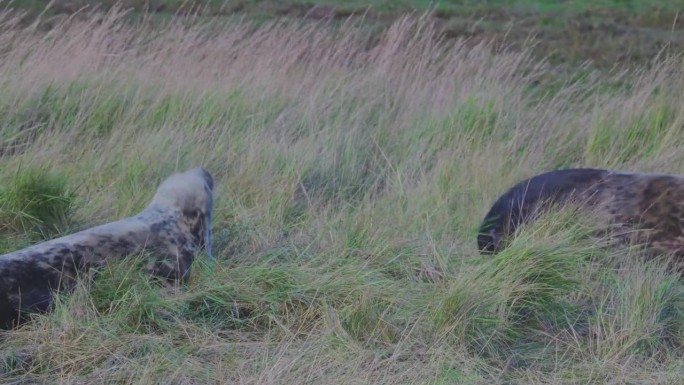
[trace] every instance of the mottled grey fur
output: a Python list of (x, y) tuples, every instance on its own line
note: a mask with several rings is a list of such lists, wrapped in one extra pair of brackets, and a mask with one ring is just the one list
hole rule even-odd
[(635, 242), (645, 246), (651, 255), (669, 253), (674, 255), (675, 263), (684, 262), (684, 176), (666, 174), (636, 173), (587, 168), (558, 170), (541, 174), (516, 184), (496, 201), (482, 222), (478, 237), (478, 247), (482, 253), (496, 253), (505, 247), (508, 239), (519, 226), (534, 219), (536, 215), (553, 204), (563, 204), (571, 201), (581, 204), (580, 208), (589, 208), (597, 221), (599, 232), (615, 234), (620, 242)]
[(198, 248), (203, 247), (211, 258), (213, 197), (214, 178), (201, 166), (182, 173), (174, 174), (160, 184), (150, 204), (137, 215), (91, 228), (69, 235), (44, 242), (0, 256), (0, 328), (8, 328), (21, 319), (19, 312), (47, 311), (51, 307), (53, 290), (67, 290), (73, 288), (77, 274), (84, 272), (93, 267), (101, 267), (114, 260), (145, 251), (154, 256), (154, 261), (145, 268), (152, 275), (163, 278), (171, 282), (186, 279)]

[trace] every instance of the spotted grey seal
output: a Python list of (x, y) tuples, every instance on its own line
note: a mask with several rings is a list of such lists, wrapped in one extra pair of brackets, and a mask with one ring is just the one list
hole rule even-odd
[(212, 258), (212, 227), (214, 181), (212, 176), (203, 166), (170, 176), (161, 183), (149, 205), (137, 215), (83, 230), (79, 232), (50, 240), (0, 256), (0, 327), (7, 329), (22, 319), (19, 313), (48, 311), (52, 303), (52, 290), (68, 290), (73, 288), (77, 275), (94, 267), (101, 267), (114, 260), (145, 251), (155, 258), (144, 268), (147, 272), (168, 282), (186, 281), (196, 252), (203, 247), (207, 255)]

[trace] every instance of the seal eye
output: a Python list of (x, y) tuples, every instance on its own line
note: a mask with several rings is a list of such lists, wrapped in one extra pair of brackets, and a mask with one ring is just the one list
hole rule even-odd
[(199, 217), (200, 213), (199, 210), (184, 210), (183, 212), (183, 216), (191, 220), (195, 220)]

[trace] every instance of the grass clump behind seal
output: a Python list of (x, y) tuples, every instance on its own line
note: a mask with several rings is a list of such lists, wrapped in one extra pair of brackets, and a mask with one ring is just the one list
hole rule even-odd
[(74, 202), (76, 197), (75, 192), (68, 187), (68, 179), (63, 175), (43, 168), (20, 169), (13, 175), (4, 179), (4, 183), (0, 187), (0, 233), (11, 239), (12, 235), (23, 236), (34, 242), (50, 239), (65, 232), (72, 225), (75, 208)]

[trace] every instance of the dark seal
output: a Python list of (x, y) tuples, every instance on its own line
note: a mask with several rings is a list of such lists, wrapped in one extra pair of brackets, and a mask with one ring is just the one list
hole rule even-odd
[(509, 239), (520, 226), (533, 220), (540, 214), (558, 204), (577, 203), (580, 209), (592, 212), (597, 221), (598, 229), (597, 234), (613, 234), (621, 242), (635, 242), (644, 246), (649, 255), (664, 254), (673, 255), (675, 264), (684, 263), (684, 176), (666, 174), (622, 172), (602, 169), (580, 168), (550, 171), (521, 181), (506, 192), (495, 202), (481, 223), (477, 240), (479, 251), (484, 254), (494, 254), (505, 248)]

